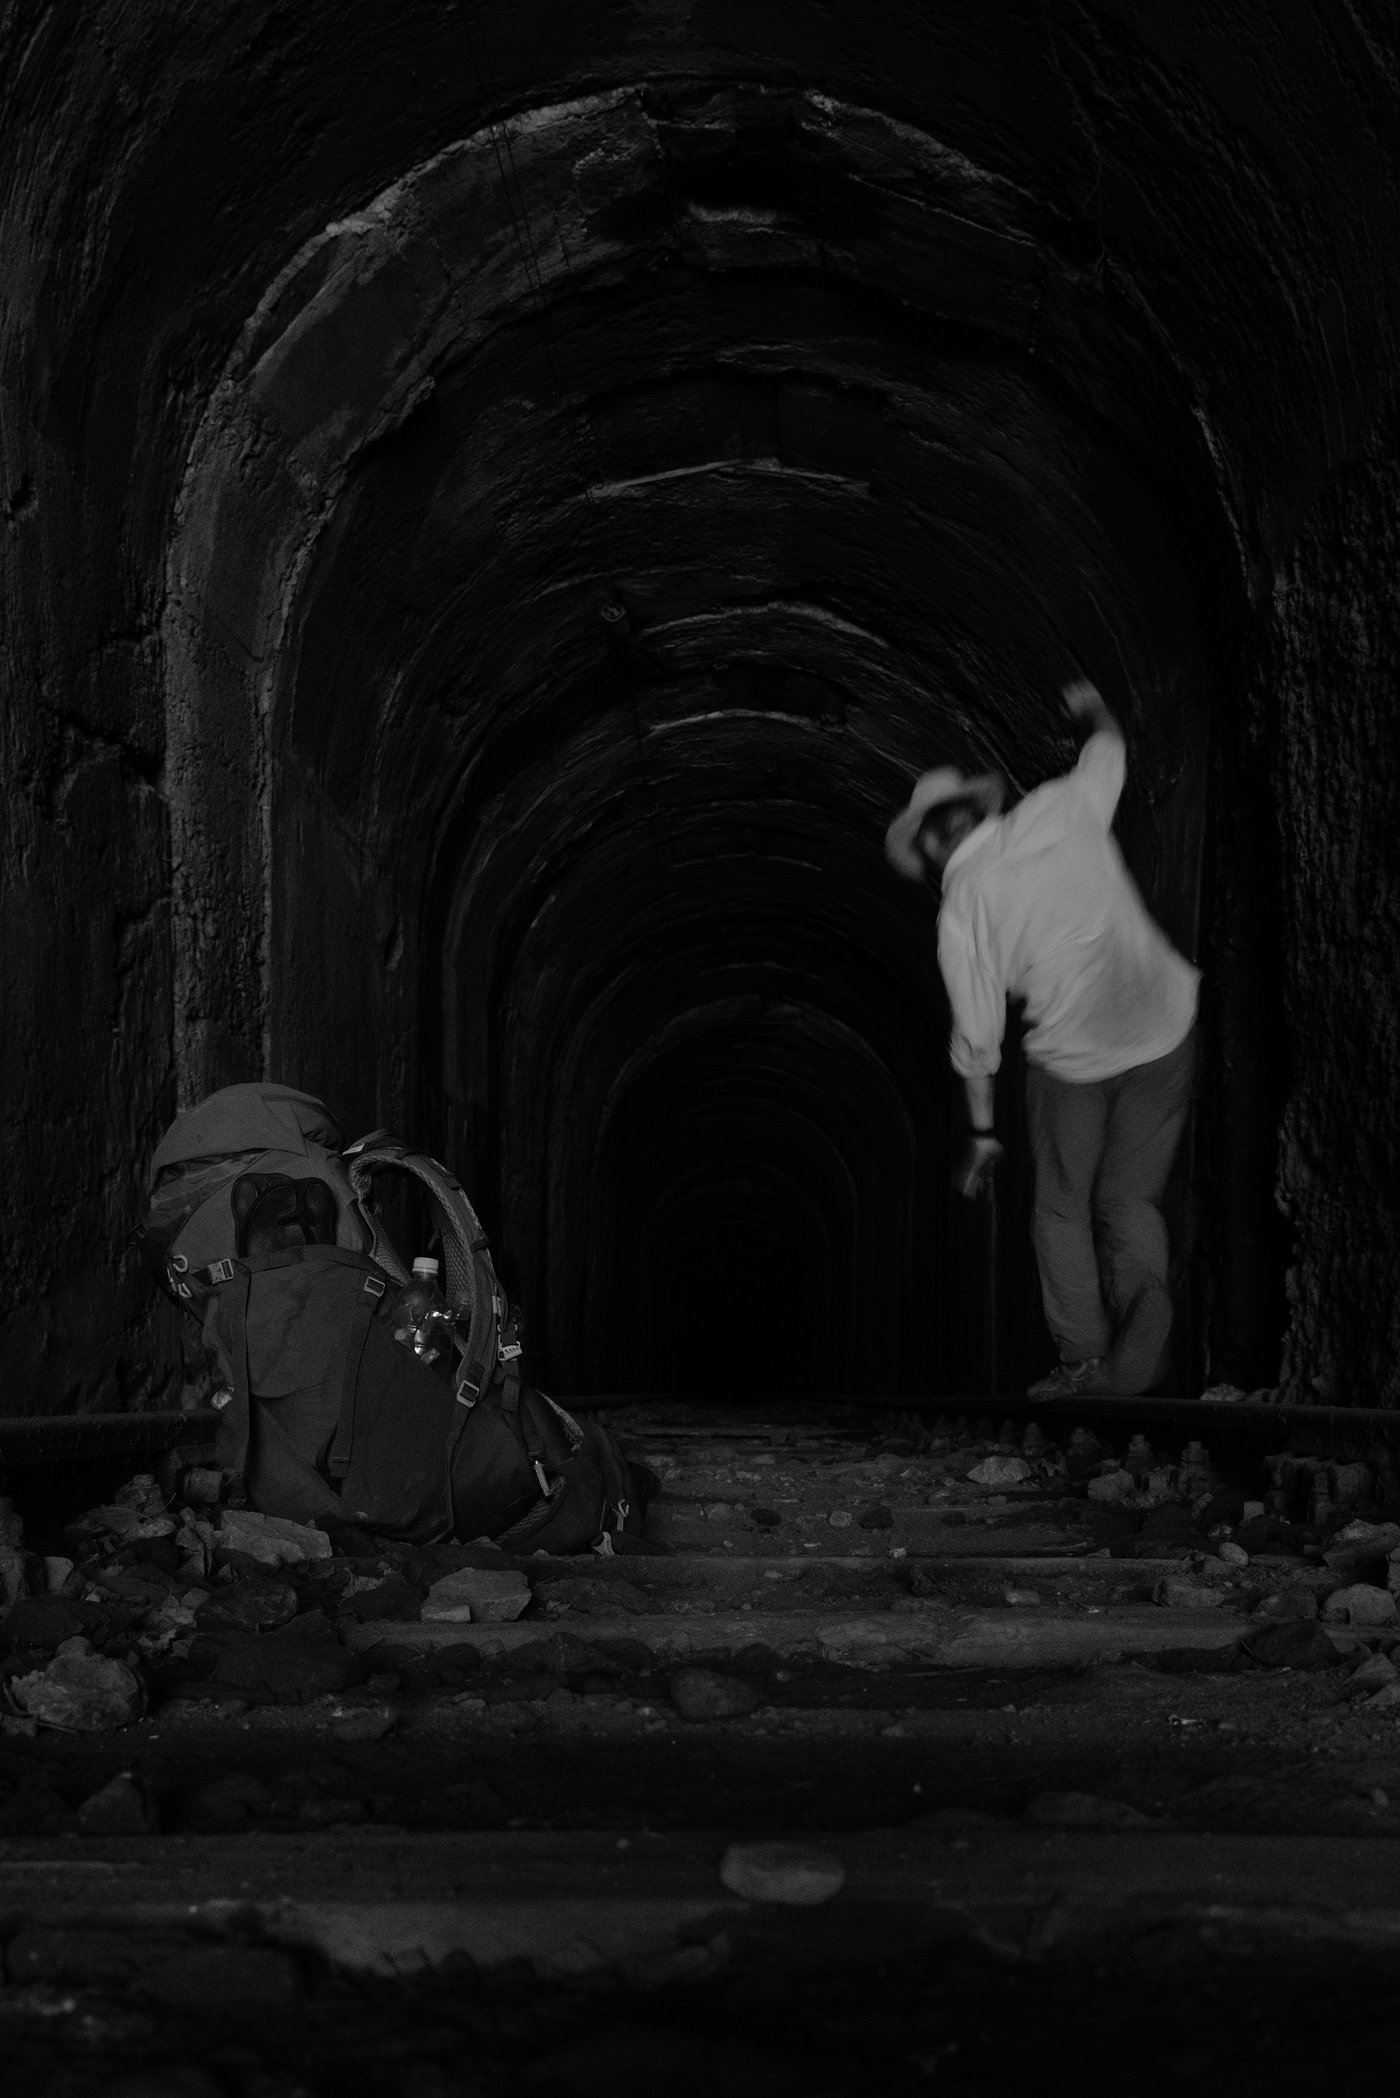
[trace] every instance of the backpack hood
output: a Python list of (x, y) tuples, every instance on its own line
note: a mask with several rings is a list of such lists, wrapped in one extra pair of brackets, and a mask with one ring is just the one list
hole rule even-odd
[(150, 1184), (153, 1191), (167, 1169), (195, 1162), (270, 1150), (308, 1156), (311, 1143), (338, 1153), (343, 1147), (343, 1134), (333, 1114), (319, 1098), (276, 1084), (246, 1083), (222, 1088), (177, 1117), (156, 1148), (151, 1161)]

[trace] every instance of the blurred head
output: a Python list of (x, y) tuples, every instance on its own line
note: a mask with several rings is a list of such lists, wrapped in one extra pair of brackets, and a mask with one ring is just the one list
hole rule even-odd
[(989, 811), (982, 800), (965, 795), (937, 805), (922, 817), (915, 838), (915, 847), (923, 860), (925, 878), (940, 881), (948, 860), (957, 847), (982, 822)]
[(896, 870), (910, 880), (940, 879), (951, 854), (978, 824), (1001, 810), (1005, 784), (996, 773), (969, 778), (951, 766), (923, 774), (915, 784), (909, 803), (891, 822), (886, 835), (886, 855)]

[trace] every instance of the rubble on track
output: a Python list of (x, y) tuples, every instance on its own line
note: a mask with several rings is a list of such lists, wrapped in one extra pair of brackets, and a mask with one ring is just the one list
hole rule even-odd
[[(238, 1505), (237, 1485), (205, 1463), (173, 1475), (143, 1473), (30, 1550), (12, 1509), (5, 1530), (14, 1598), (0, 1622), (0, 1685), (6, 1753), (43, 1759), (0, 1769), (0, 1830), (59, 1833), (115, 1825), (305, 1831), (361, 1824), (498, 1828), (512, 1815), (513, 1762), (526, 1741), (540, 1758), (595, 1742), (601, 1755), (654, 1754), (662, 1736), (696, 1744), (719, 1737), (756, 1756), (791, 1745), (843, 1756), (858, 1739), (893, 1757), (1012, 1711), (1015, 1725), (1097, 1711), (1092, 1686), (1113, 1681), (1113, 1627), (1164, 1606), (1224, 1626), (1214, 1645), (1156, 1653), (1130, 1680), (1180, 1683), (1179, 1699), (1272, 1676), (1300, 1727), (1394, 1728), (1399, 1650), (1400, 1514), (1385, 1467), (1270, 1457), (1255, 1489), (1221, 1478), (1200, 1440), (1163, 1455), (1147, 1439), (971, 1419), (765, 1429), (733, 1416), (671, 1423), (657, 1407), (613, 1423), (664, 1481), (647, 1533), (614, 1557), (516, 1558), (481, 1543), (424, 1547), (270, 1519)], [(1007, 1668), (920, 1666), (905, 1650), (918, 1624), (955, 1622), (962, 1612), (1035, 1640), (1057, 1625), (1099, 1621), (1109, 1652), (1088, 1664), (1008, 1660)], [(40, 1688), (83, 1662), (129, 1692), (121, 1710), (50, 1699)], [(826, 1627), (816, 1649), (791, 1659), (742, 1627), (805, 1615)], [(666, 1660), (632, 1629), (694, 1619), (685, 1666)], [(1038, 1764), (1041, 1791), (1073, 1791), (1068, 1774)], [(85, 1726), (93, 1748), (77, 1777)]]

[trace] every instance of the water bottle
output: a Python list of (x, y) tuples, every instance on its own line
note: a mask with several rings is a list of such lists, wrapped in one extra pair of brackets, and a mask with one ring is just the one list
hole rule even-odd
[(393, 1333), (395, 1340), (412, 1349), (425, 1365), (431, 1365), (450, 1350), (450, 1336), (455, 1320), (438, 1286), (439, 1262), (431, 1256), (420, 1256), (413, 1261), (412, 1280), (402, 1289), (395, 1309)]

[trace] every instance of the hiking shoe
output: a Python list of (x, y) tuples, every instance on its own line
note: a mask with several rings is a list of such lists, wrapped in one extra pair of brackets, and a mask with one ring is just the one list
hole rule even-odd
[(1172, 1322), (1172, 1298), (1162, 1285), (1150, 1282), (1139, 1289), (1126, 1308), (1107, 1361), (1105, 1390), (1121, 1396), (1139, 1396), (1149, 1389), (1158, 1372)]
[(1028, 1387), (1028, 1397), (1035, 1402), (1075, 1396), (1090, 1391), (1102, 1391), (1109, 1387), (1103, 1382), (1104, 1358), (1096, 1357), (1073, 1363), (1059, 1363), (1051, 1372)]

